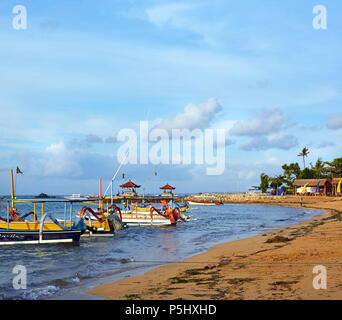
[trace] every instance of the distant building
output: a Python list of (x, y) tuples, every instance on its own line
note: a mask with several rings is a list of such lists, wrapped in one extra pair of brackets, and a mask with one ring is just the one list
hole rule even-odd
[(120, 185), (120, 188), (122, 188), (122, 196), (136, 196), (137, 194), (136, 189), (141, 187), (140, 186), (136, 184), (130, 180), (124, 184)]
[[(332, 185), (331, 180), (327, 179), (298, 179), (293, 182), (293, 186), (295, 189), (295, 194), (317, 195), (323, 195), (325, 196), (332, 195), (333, 190), (332, 189)], [(303, 190), (305, 186), (305, 190), (303, 192)]]
[(172, 197), (173, 196), (173, 192), (172, 191), (176, 189), (168, 184), (167, 184), (159, 189), (163, 190), (162, 196), (170, 197), (170, 196)]

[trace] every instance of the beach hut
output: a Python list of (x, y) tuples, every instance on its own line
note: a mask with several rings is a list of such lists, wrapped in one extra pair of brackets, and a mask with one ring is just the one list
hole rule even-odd
[(125, 196), (136, 196), (137, 194), (136, 189), (141, 187), (140, 186), (140, 185), (135, 184), (135, 183), (130, 180), (124, 184), (120, 185), (120, 188), (122, 188), (122, 195)]
[(326, 196), (332, 194), (332, 184), (330, 180), (328, 179), (298, 179), (293, 182), (293, 186), (295, 189), (295, 194), (312, 195), (322, 195)]
[(162, 196), (172, 197), (173, 196), (173, 192), (172, 191), (176, 189), (168, 184), (167, 184), (159, 189), (163, 190)]
[(332, 194), (335, 196), (342, 196), (342, 192), (341, 194), (342, 188), (342, 177), (338, 177), (340, 178), (333, 178), (332, 181)]

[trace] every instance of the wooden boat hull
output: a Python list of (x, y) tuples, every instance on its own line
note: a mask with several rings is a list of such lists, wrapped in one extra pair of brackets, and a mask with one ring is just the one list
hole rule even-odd
[(46, 231), (42, 232), (41, 237), (39, 231), (28, 231), (10, 230), (6, 230), (0, 229), (0, 245), (19, 244), (37, 244), (60, 243), (66, 243), (79, 242), (81, 236), (84, 231), (80, 230), (73, 230), (51, 231)]
[(151, 216), (150, 212), (145, 212), (133, 211), (133, 213), (122, 211), (121, 210), (122, 216), (122, 222), (127, 224), (129, 226), (152, 226), (150, 225), (157, 226), (169, 225), (174, 224), (168, 218), (164, 218), (164, 217), (158, 214), (153, 214), (151, 220)]
[(188, 201), (188, 204), (191, 205), (201, 205), (208, 206), (223, 205), (223, 203), (219, 202), (202, 202)]
[[(137, 211), (138, 212), (147, 212), (149, 213), (150, 211), (150, 207), (133, 207), (133, 212)], [(185, 206), (181, 207), (179, 207), (180, 211), (182, 212), (186, 212), (188, 208)]]
[[(151, 217), (150, 212), (136, 212), (134, 211), (132, 215), (128, 210), (126, 214), (124, 210), (124, 212), (122, 212), (122, 222), (128, 225), (129, 226), (157, 226), (170, 225), (172, 224), (170, 220), (159, 215), (155, 214), (153, 214), (153, 219), (151, 219)], [(96, 228), (101, 228), (101, 226), (97, 220), (93, 219), (92, 220), (92, 226)], [(90, 225), (89, 221), (85, 220), (85, 222), (89, 227)], [(84, 234), (85, 237), (88, 232)], [(95, 235), (97, 234), (92, 234)]]
[[(7, 227), (8, 226), (8, 229), (12, 230), (27, 231), (39, 231), (40, 225), (40, 221), (15, 221), (11, 222), (7, 225), (7, 222), (0, 221), (0, 229), (7, 229)], [(59, 231), (63, 230), (63, 229), (51, 221), (46, 221), (44, 224), (43, 231)], [(70, 221), (66, 223), (66, 227), (70, 227)], [(61, 222), (63, 221), (58, 221)]]

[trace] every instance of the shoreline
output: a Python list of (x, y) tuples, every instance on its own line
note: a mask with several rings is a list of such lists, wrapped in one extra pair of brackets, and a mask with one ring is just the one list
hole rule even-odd
[[(155, 268), (139, 276), (135, 276), (93, 288), (84, 293), (112, 300), (134, 299), (151, 300), (166, 300), (178, 299), (193, 300), (204, 299), (208, 300), (229, 299), (342, 299), (342, 267), (338, 263), (342, 258), (342, 252), (341, 248), (342, 240), (339, 230), (342, 226), (342, 219), (341, 214), (334, 211), (342, 211), (342, 198), (303, 197), (300, 205), (300, 197), (289, 197), (279, 199), (242, 203), (251, 204), (272, 205), (324, 210), (324, 213), (297, 224), (279, 229), (270, 230), (265, 234), (216, 245), (205, 252), (183, 260)], [(314, 276), (312, 270), (314, 265), (327, 263), (328, 281), (328, 290), (313, 290), (312, 281)], [(335, 276), (329, 278), (329, 273)]]

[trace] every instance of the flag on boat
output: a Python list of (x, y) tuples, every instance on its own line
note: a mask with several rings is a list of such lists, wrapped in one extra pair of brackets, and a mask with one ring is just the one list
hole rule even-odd
[(23, 174), (23, 173), (19, 168), (17, 165), (16, 170), (16, 174)]

